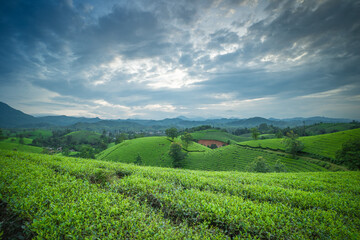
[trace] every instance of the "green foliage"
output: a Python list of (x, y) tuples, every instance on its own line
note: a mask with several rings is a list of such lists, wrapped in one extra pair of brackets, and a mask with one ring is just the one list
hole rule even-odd
[(28, 221), (28, 227), (38, 239), (360, 239), (360, 172), (286, 173), (249, 173), (194, 171), (179, 169), (146, 167), (127, 164), (5, 151), (0, 151), (0, 198), (9, 203), (9, 208), (20, 217)]
[(123, 142), (107, 149), (95, 156), (98, 160), (112, 161), (116, 162), (133, 163), (134, 161), (134, 156), (141, 155), (143, 164), (149, 166), (153, 166), (172, 167), (172, 159), (168, 154), (170, 145), (170, 141), (164, 137), (144, 137), (130, 140), (126, 140)]
[(211, 144), (210, 147), (210, 149), (216, 149), (217, 147), (217, 145), (215, 144)]
[[(195, 142), (188, 146), (188, 152), (183, 162), (183, 168), (198, 170), (223, 171), (245, 171), (246, 166), (257, 157), (261, 156), (266, 159), (272, 167), (278, 159), (285, 165), (289, 172), (320, 171), (328, 171), (322, 166), (318, 166), (319, 163), (313, 163), (300, 159), (296, 160), (276, 154), (274, 154), (259, 150), (246, 148), (234, 144), (212, 150)], [(138, 152), (140, 154), (144, 165), (150, 166), (173, 167), (173, 160), (169, 155), (170, 141), (163, 137), (146, 137), (125, 141), (120, 144), (107, 149), (96, 156), (99, 160), (129, 163), (134, 163), (134, 157), (128, 156), (137, 156)], [(182, 142), (178, 139), (174, 139), (175, 142)]]
[(184, 133), (181, 137), (181, 139), (185, 147), (185, 149), (188, 149), (189, 144), (193, 141), (193, 138), (191, 134), (186, 132), (184, 132)]
[(185, 154), (182, 152), (182, 148), (181, 144), (174, 142), (173, 141), (170, 146), (169, 154), (173, 160), (173, 167), (175, 168), (179, 168), (183, 167), (183, 159), (185, 158)]
[[(302, 151), (307, 153), (332, 159), (335, 159), (336, 152), (341, 149), (343, 143), (344, 143), (350, 139), (360, 137), (360, 128), (356, 129), (339, 132), (333, 133), (314, 136), (303, 137), (299, 137), (299, 140), (304, 144), (304, 148)], [(254, 147), (259, 147), (259, 143), (261, 144), (261, 148), (267, 148), (275, 150), (285, 150), (285, 146), (283, 144), (281, 139), (268, 139), (264, 140), (258, 141), (253, 141), (239, 142), (240, 145)]]
[(225, 131), (224, 131), (217, 129), (208, 129), (206, 130), (198, 131), (190, 134), (192, 135), (194, 139), (199, 140), (215, 140), (223, 142), (237, 142), (251, 139), (246, 137), (246, 138), (238, 136), (236, 136)]
[(260, 133), (257, 128), (251, 128), (252, 138), (255, 140), (257, 140), (259, 135), (260, 135)]
[(341, 150), (338, 151), (336, 155), (336, 163), (346, 165), (349, 169), (354, 170), (360, 170), (360, 137), (358, 138), (354, 138), (349, 140), (344, 143), (343, 144)]
[(283, 135), (282, 131), (278, 130), (275, 134), (276, 138), (282, 138), (283, 136)]
[(90, 158), (95, 159), (95, 153), (94, 149), (91, 146), (85, 145), (83, 146), (82, 146), (79, 156), (79, 157), (86, 158)]
[(299, 140), (298, 139), (298, 135), (294, 134), (291, 130), (291, 132), (288, 132), (286, 136), (285, 136), (283, 140), (283, 144), (285, 145), (285, 152), (291, 153), (293, 157), (304, 149), (304, 147), (303, 143)]
[(257, 157), (255, 160), (248, 165), (247, 170), (249, 172), (255, 172), (264, 173), (271, 172), (271, 169), (269, 165), (268, 165), (263, 157)]
[(166, 135), (173, 140), (178, 136), (178, 130), (176, 128), (172, 127), (173, 128), (166, 129), (165, 132)]
[(287, 172), (286, 166), (279, 160), (278, 159), (275, 163), (274, 167), (274, 171), (277, 172)]
[(137, 158), (136, 156), (134, 164), (138, 165), (142, 165), (142, 158), (140, 154), (138, 152)]
[[(8, 142), (9, 139), (8, 139), (4, 141), (0, 141), (0, 149), (9, 150), (15, 150), (23, 152), (39, 153), (43, 152), (43, 148), (39, 147), (32, 146), (21, 144), (14, 142)], [(16, 138), (11, 138), (14, 139)]]
[(125, 139), (126, 141), (127, 137), (125, 133), (122, 133), (116, 136), (115, 144), (116, 143), (117, 144), (122, 143)]

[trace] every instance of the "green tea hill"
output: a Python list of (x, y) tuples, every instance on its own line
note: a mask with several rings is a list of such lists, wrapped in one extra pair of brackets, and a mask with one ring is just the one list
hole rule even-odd
[[(285, 165), (286, 169), (291, 172), (320, 171), (327, 171), (327, 169), (312, 162), (301, 159), (294, 159), (274, 153), (247, 148), (240, 146), (234, 144), (215, 149), (211, 149), (194, 142), (188, 146), (186, 157), (183, 161), (183, 168), (198, 170), (221, 171), (245, 171), (247, 166), (257, 158), (262, 157), (270, 166), (274, 166), (278, 160)], [(143, 165), (149, 166), (172, 167), (172, 160), (169, 155), (169, 150), (171, 141), (165, 137), (146, 137), (131, 140), (127, 140), (119, 144), (109, 148), (98, 154), (96, 158), (100, 160), (127, 163), (134, 163), (138, 154), (141, 156)], [(175, 141), (181, 142), (178, 137)]]
[[(341, 149), (343, 143), (347, 141), (352, 138), (360, 137), (360, 128), (356, 129), (349, 130), (333, 133), (312, 136), (304, 137), (300, 137), (299, 140), (303, 143), (305, 147), (303, 151), (304, 152), (312, 154), (321, 157), (321, 156), (329, 158), (334, 159), (337, 151)], [(239, 142), (239, 145), (260, 148), (266, 148), (274, 150), (285, 150), (283, 142), (282, 144), (282, 139), (268, 139), (264, 140), (256, 140), (241, 142)]]

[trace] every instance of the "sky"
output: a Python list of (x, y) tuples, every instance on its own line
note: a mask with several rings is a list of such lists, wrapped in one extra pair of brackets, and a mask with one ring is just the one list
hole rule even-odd
[(181, 116), (211, 118), (247, 118), (255, 116), (281, 118), (321, 116), (341, 118), (360, 119), (360, 0), (296, 0), (290, 1), (274, 0), (270, 1), (252, 0), (123, 0), (87, 0), (2, 0), (0, 4), (0, 101), (31, 115), (60, 115), (94, 117), (105, 119), (160, 119)]

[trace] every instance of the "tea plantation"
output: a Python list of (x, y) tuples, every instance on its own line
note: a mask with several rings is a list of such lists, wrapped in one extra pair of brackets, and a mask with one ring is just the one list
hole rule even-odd
[[(321, 157), (322, 156), (329, 158), (334, 159), (336, 153), (342, 146), (342, 144), (352, 138), (360, 137), (360, 128), (356, 129), (327, 134), (311, 136), (307, 137), (300, 137), (299, 140), (304, 143), (305, 147), (303, 151), (307, 153), (313, 154)], [(255, 140), (251, 141), (239, 142), (240, 145), (254, 147), (263, 148), (267, 148), (275, 150), (284, 150), (284, 146), (282, 143), (282, 139), (267, 139), (265, 140)]]
[[(196, 143), (193, 143), (189, 145), (186, 157), (183, 164), (183, 168), (197, 170), (222, 171), (244, 171), (248, 165), (258, 157), (264, 158), (269, 165), (273, 166), (277, 160), (281, 161), (286, 167), (287, 171), (294, 172), (323, 171), (328, 171), (323, 167), (302, 159), (293, 159), (280, 155), (252, 149), (248, 149), (235, 144), (215, 149), (211, 149)], [(134, 163), (138, 153), (142, 159), (142, 165), (151, 166), (168, 167), (172, 167), (172, 160), (169, 155), (170, 140), (164, 137), (146, 137), (125, 141), (106, 150), (97, 155), (97, 159), (107, 161), (130, 163)], [(174, 141), (181, 142), (179, 138)]]
[[(24, 229), (35, 239), (360, 239), (360, 172), (269, 173), (213, 172), (137, 166), (129, 164), (16, 152), (0, 150), (0, 200), (9, 204), (6, 207), (25, 221)], [(7, 234), (1, 229), (0, 234)]]

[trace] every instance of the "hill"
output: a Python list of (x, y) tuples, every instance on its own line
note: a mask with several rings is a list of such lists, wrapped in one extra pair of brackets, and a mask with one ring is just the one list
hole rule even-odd
[[(189, 144), (187, 155), (184, 161), (184, 168), (198, 170), (223, 171), (245, 171), (246, 167), (258, 157), (262, 157), (272, 168), (279, 159), (290, 172), (323, 171), (329, 171), (325, 168), (317, 165), (311, 162), (302, 159), (296, 160), (276, 154), (250, 149), (235, 145), (231, 145), (215, 149), (208, 148), (196, 143)], [(164, 137), (146, 137), (131, 140), (127, 140), (122, 143), (109, 148), (97, 155), (97, 159), (101, 160), (128, 163), (133, 163), (139, 153), (142, 158), (143, 165), (150, 166), (172, 167), (172, 160), (168, 155), (171, 141)], [(181, 142), (179, 139), (175, 140)]]
[(28, 222), (22, 226), (24, 232), (40, 239), (164, 239), (360, 239), (360, 172), (274, 173), (262, 174), (231, 172), (211, 172), (135, 166), (127, 164), (43, 155), (0, 151), (0, 201), (7, 203), (8, 211)]
[[(333, 133), (313, 136), (304, 137), (300, 137), (299, 140), (303, 143), (305, 147), (303, 151), (304, 152), (333, 159), (334, 159), (337, 151), (341, 149), (343, 143), (352, 138), (356, 137), (360, 137), (360, 128), (350, 130)], [(284, 146), (282, 143), (282, 139), (267, 139), (265, 140), (254, 140), (250, 141), (240, 142), (239, 145), (254, 147), (262, 148), (266, 148), (276, 150), (284, 150)]]
[(172, 166), (170, 157), (169, 157), (168, 153), (170, 146), (170, 141), (164, 137), (148, 137), (144, 138), (139, 138), (131, 140), (127, 140), (121, 143), (107, 149), (102, 152), (95, 157), (100, 160), (119, 162), (129, 163), (133, 163), (138, 154), (141, 156), (143, 164), (149, 166), (157, 166), (170, 167)]
[(208, 129), (206, 130), (198, 131), (191, 133), (194, 139), (199, 140), (215, 140), (223, 142), (225, 142), (225, 143), (229, 141), (231, 142), (235, 142), (246, 141), (252, 139), (249, 137), (242, 137), (233, 135), (224, 131), (223, 131), (216, 129)]
[(86, 143), (90, 144), (94, 144), (100, 141), (101, 134), (89, 131), (82, 130), (84, 131), (77, 131), (69, 133), (64, 136), (64, 138), (71, 137), (71, 142), (75, 144)]
[(4, 141), (0, 141), (0, 149), (7, 150), (13, 150), (21, 152), (39, 153), (41, 153), (43, 152), (43, 148), (29, 145), (21, 144), (18, 143), (18, 139), (14, 142)]
[(56, 116), (34, 117), (15, 109), (4, 103), (0, 103), (0, 127), (5, 128), (11, 128), (16, 127), (29, 128), (42, 127), (40, 128), (59, 127), (67, 127), (73, 130), (83, 130), (100, 131), (104, 130), (111, 131), (116, 131), (120, 130), (125, 131), (138, 131), (142, 130), (155, 131), (162, 131), (170, 127), (175, 127), (180, 129), (184, 129), (204, 125), (210, 125), (214, 127), (231, 128), (237, 128), (254, 127), (264, 123), (282, 128), (289, 127), (300, 126), (318, 123), (348, 123), (352, 121), (348, 119), (341, 119), (321, 117), (303, 118), (281, 119), (255, 117), (246, 119), (226, 118), (199, 120), (193, 120), (182, 117), (174, 118), (168, 118), (160, 120), (121, 119), (117, 120), (103, 120), (99, 118), (70, 117), (68, 116)]
[(20, 127), (18, 126), (28, 125), (39, 124), (40, 122), (38, 119), (32, 116), (15, 109), (4, 103), (0, 102), (0, 127), (7, 128)]
[(340, 131), (344, 131), (353, 129), (360, 128), (360, 123), (358, 122), (352, 122), (348, 123), (318, 123), (313, 125), (307, 126), (306, 125), (306, 130), (305, 130), (310, 136), (315, 135), (323, 134), (328, 133), (332, 133)]
[(61, 115), (63, 116), (50, 116), (38, 117), (37, 119), (42, 122), (51, 124), (57, 126), (67, 126), (75, 124), (80, 122), (85, 123), (95, 123), (100, 121), (102, 120), (98, 118), (94, 118), (76, 117), (72, 117)]

